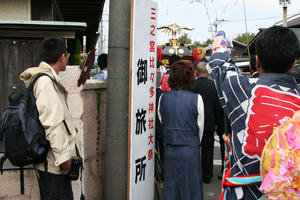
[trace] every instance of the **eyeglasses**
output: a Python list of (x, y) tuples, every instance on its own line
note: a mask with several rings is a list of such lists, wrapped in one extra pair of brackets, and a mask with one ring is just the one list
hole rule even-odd
[(70, 55), (71, 54), (67, 52), (66, 51), (65, 55), (69, 60)]

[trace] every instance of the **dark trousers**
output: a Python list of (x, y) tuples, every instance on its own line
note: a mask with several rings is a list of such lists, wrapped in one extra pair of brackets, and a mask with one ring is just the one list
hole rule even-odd
[(164, 147), (163, 142), (161, 138), (160, 137), (157, 141), (159, 150), (160, 158), (162, 163), (163, 163), (164, 153)]
[(72, 190), (71, 181), (68, 177), (67, 175), (60, 175), (48, 173), (40, 171), (38, 171), (38, 180), (40, 192), (41, 200), (73, 200), (73, 194)]
[(225, 149), (225, 143), (223, 137), (223, 135), (219, 135), (220, 150), (222, 163), (221, 172), (221, 174), (223, 174), (224, 166)]
[(201, 153), (202, 163), (203, 181), (206, 183), (210, 183), (211, 179), (213, 175), (213, 168), (214, 142), (214, 131), (204, 131), (202, 140), (201, 145)]

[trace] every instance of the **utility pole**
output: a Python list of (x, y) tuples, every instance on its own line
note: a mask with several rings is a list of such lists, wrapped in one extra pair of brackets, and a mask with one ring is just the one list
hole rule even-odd
[(104, 200), (125, 200), (127, 196), (127, 188), (128, 136), (128, 116), (129, 94), (129, 75), (130, 41), (131, 4), (131, 0), (110, 0), (109, 25), (108, 71), (107, 86), (107, 106), (106, 135), (104, 179)]
[(206, 0), (203, 1), (206, 11), (206, 13), (208, 17), (210, 27), (212, 35), (212, 39), (213, 39), (212, 26), (209, 14), (208, 9), (206, 2)]
[(245, 30), (247, 40), (246, 40), (247, 42), (248, 56), (250, 60), (250, 56), (249, 41), (249, 36), (247, 28), (247, 22), (246, 11), (245, 0), (243, 0), (243, 4), (244, 14)]
[(107, 43), (108, 43), (106, 38), (107, 38), (109, 23), (109, 1), (106, 1), (104, 5), (102, 17), (101, 21), (99, 25), (99, 28), (98, 33), (99, 31), (98, 48), (97, 46), (98, 55), (102, 54), (103, 53), (107, 53), (108, 46)]
[(279, 0), (280, 5), (284, 6), (283, 7), (283, 27), (287, 27), (287, 4), (291, 4), (291, 0)]
[(99, 33), (100, 31), (100, 39), (98, 47), (98, 53), (99, 55), (103, 53), (104, 36), (103, 25), (103, 20), (101, 20), (100, 25), (99, 29), (100, 27)]
[[(216, 34), (218, 30), (218, 26), (220, 23), (226, 21), (223, 19), (217, 19), (217, 17), (213, 23), (214, 28), (215, 26), (215, 32), (214, 30), (215, 34)], [(212, 29), (211, 31), (213, 31)]]

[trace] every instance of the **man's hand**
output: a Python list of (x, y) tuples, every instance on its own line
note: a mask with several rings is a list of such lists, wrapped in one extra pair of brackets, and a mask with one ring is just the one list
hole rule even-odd
[(222, 49), (227, 50), (228, 48), (228, 43), (226, 38), (225, 33), (224, 31), (218, 31), (214, 37), (213, 39), (212, 46), (212, 51), (214, 52), (220, 50), (218, 49)]
[(63, 169), (63, 170), (68, 171), (71, 169), (71, 159), (67, 161), (66, 161), (59, 166)]

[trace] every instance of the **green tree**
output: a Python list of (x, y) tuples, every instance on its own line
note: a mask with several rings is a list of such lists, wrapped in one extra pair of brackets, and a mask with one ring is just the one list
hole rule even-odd
[(182, 35), (182, 36), (178, 38), (178, 41), (183, 44), (191, 44), (191, 40), (192, 42), (191, 38), (189, 38), (188, 34), (184, 33), (184, 35)]
[(242, 33), (244, 34), (239, 34), (234, 40), (241, 42), (247, 45), (248, 45), (251, 40), (255, 37), (255, 34), (253, 33)]
[(212, 40), (211, 39), (207, 39), (206, 41), (201, 44), (201, 46), (205, 47), (209, 46), (212, 42)]
[(82, 48), (81, 42), (79, 38), (79, 37), (76, 36), (75, 39), (66, 41), (68, 42), (68, 52), (70, 53), (69, 62), (70, 65), (81, 65), (82, 63), (81, 56), (80, 56)]
[(200, 47), (201, 45), (202, 44), (198, 41), (194, 41), (194, 42), (190, 47), (193, 49), (197, 47)]
[(197, 47), (205, 47), (209, 46), (212, 42), (212, 40), (210, 39), (205, 40), (207, 41), (202, 42), (198, 41), (194, 41), (194, 42), (191, 46), (192, 50), (193, 49)]

